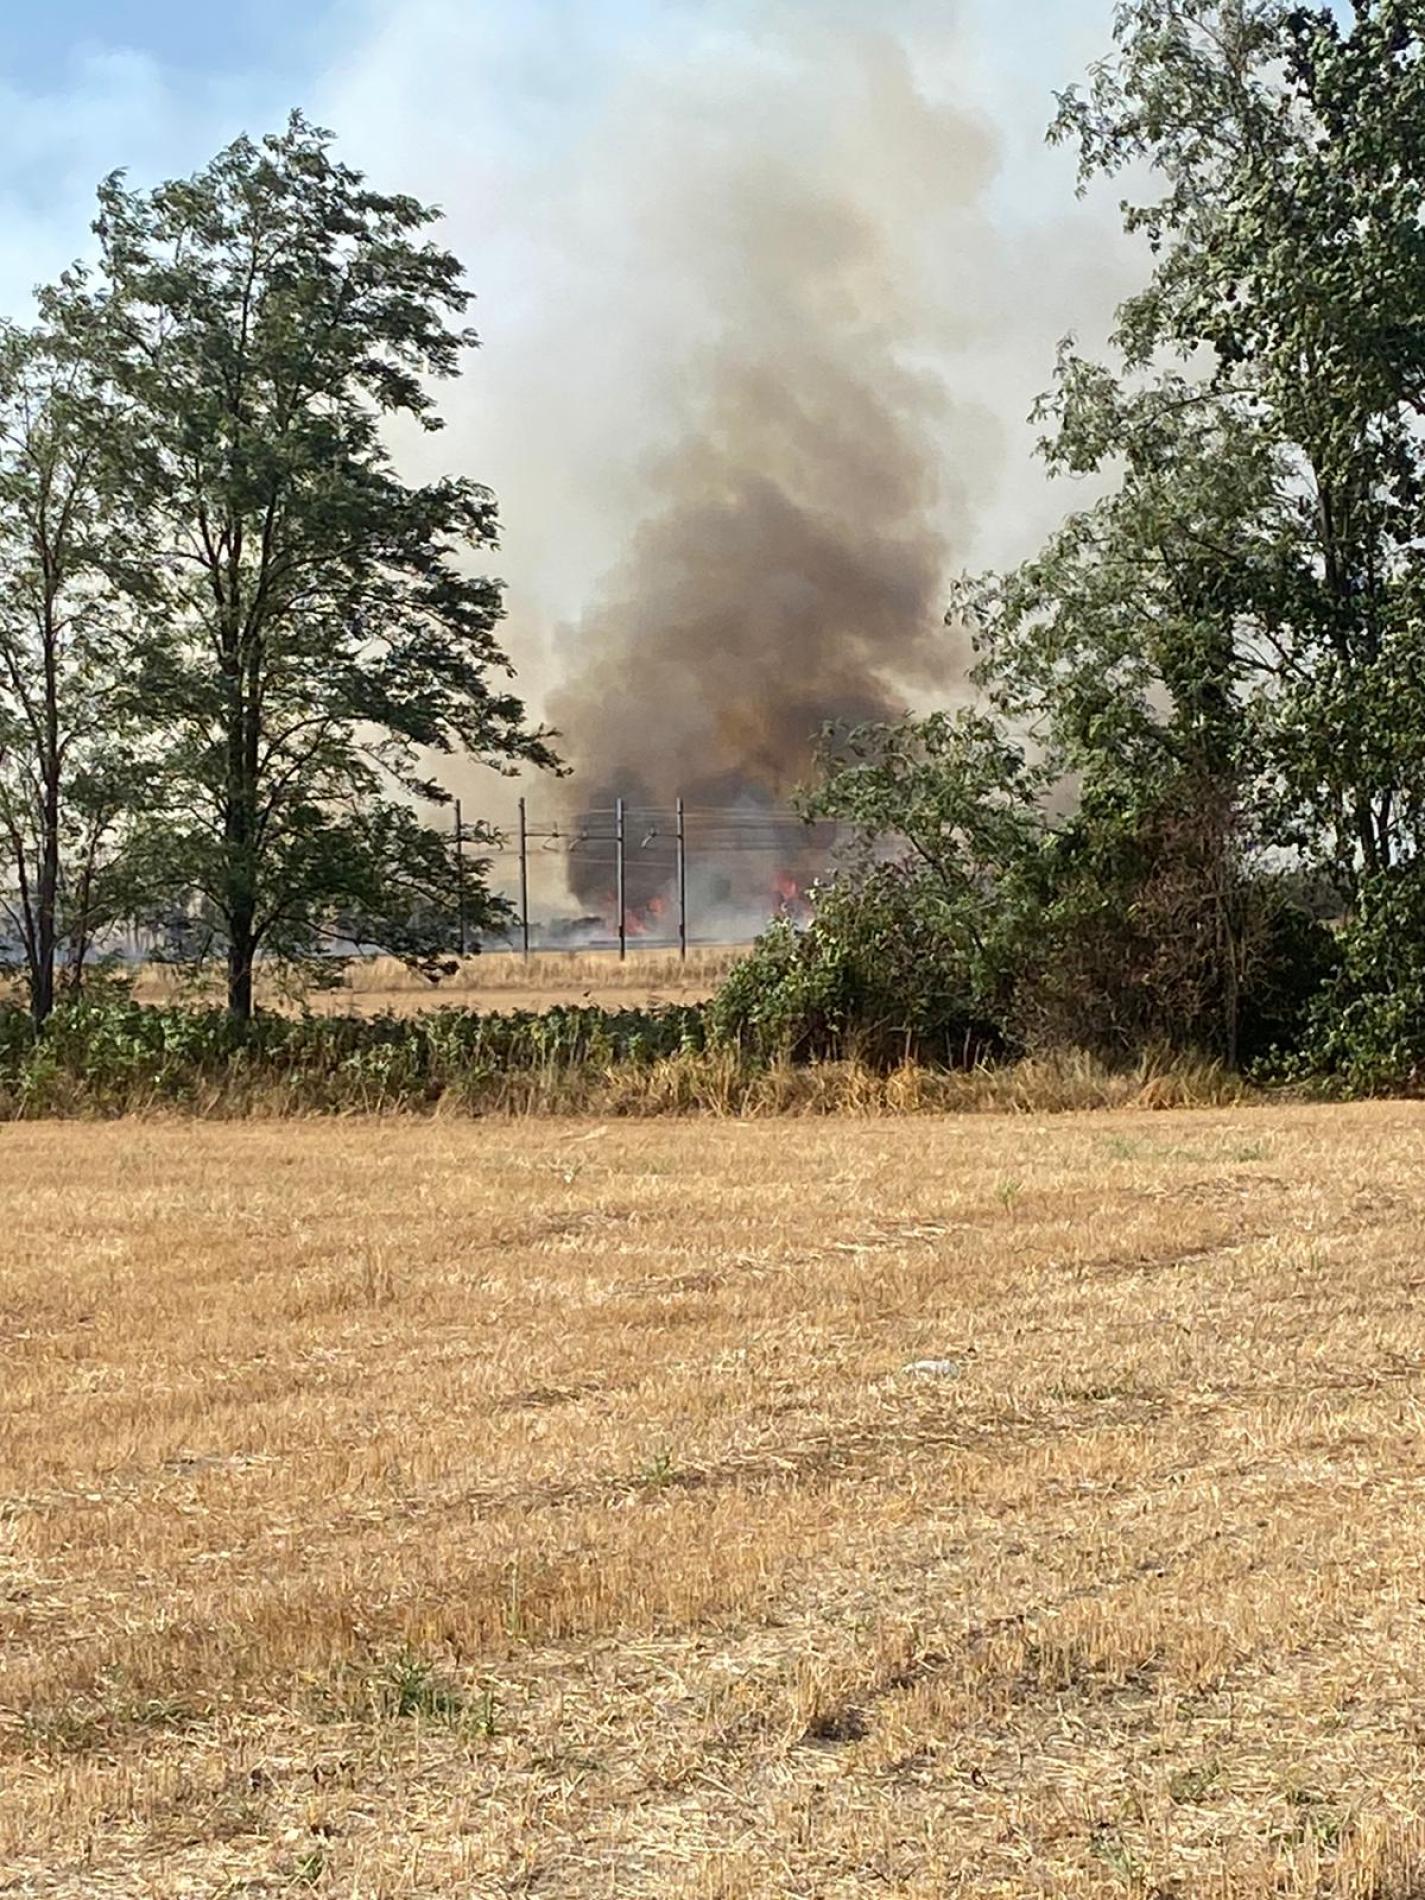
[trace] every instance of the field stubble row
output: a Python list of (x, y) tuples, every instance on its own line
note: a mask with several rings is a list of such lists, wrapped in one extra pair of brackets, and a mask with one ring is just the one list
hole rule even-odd
[(1419, 1231), (1425, 1163), (1418, 1109), (1391, 1105), (1045, 1119), (684, 1124), (369, 1122), (20, 1126), (3, 1130), (0, 1415), (0, 1865), (23, 1894), (658, 1895), (1221, 1895), (1406, 1900), (1425, 1883), (1425, 1729), (1417, 1722), (1425, 1615)]
[[(332, 987), (296, 989), (259, 972), (258, 995), (261, 1006), (341, 1015), (408, 1014), (442, 1008), (535, 1009), (584, 1004), (614, 1006), (665, 1002), (686, 1003), (704, 1001), (746, 953), (745, 946), (691, 946), (685, 959), (674, 950), (633, 946), (624, 960), (609, 950), (539, 951), (528, 957), (502, 950), (457, 960), (435, 982), (391, 956), (361, 957), (348, 964)], [(222, 998), (220, 974), (194, 981), (178, 969), (151, 963), (139, 968), (133, 992), (140, 1001), (163, 1004), (188, 996), (211, 1002)]]

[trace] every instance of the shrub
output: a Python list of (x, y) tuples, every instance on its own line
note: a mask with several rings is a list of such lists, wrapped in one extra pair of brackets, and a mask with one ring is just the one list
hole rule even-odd
[(1338, 937), (1339, 963), (1310, 1008), (1307, 1032), (1294, 1070), (1334, 1078), (1344, 1092), (1357, 1095), (1419, 1091), (1425, 1082), (1425, 867), (1413, 865), (1363, 881), (1354, 911)]
[(706, 1033), (702, 1008), (672, 1005), (646, 1009), (565, 1008), (498, 1015), (447, 1009), (410, 1017), (339, 1018), (260, 1016), (243, 1026), (218, 1009), (153, 1007), (113, 1000), (77, 1003), (58, 1010), (41, 1032), (19, 1008), (0, 1009), (0, 1113), (35, 1114), (73, 1110), (107, 1114), (150, 1105), (200, 1106), (219, 1097), (230, 1108), (261, 1098), (266, 1106), (319, 1110), (418, 1107), (449, 1097), (471, 1104), (511, 1077), (600, 1074), (616, 1069), (643, 1071), (664, 1060), (704, 1050)]
[(1005, 1043), (985, 994), (986, 984), (970, 958), (957, 951), (929, 884), (901, 865), (879, 864), (854, 875), (844, 874), (813, 892), (813, 920), (800, 932), (786, 919), (775, 922), (725, 981), (708, 1008), (712, 1036), (761, 1060), (803, 1061), (854, 1058), (881, 1070), (908, 1061), (963, 1067), (1004, 1052)]
[(1312, 1019), (1340, 969), (1341, 947), (1335, 932), (1282, 892), (1283, 900), (1272, 908), (1261, 934), (1257, 954), (1247, 973), (1240, 1000), (1239, 1059), (1244, 1069), (1281, 1059), (1283, 1052), (1300, 1051), (1309, 1039)]

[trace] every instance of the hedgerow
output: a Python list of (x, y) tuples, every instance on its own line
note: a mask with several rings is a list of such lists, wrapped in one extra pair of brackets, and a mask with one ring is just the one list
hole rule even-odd
[(339, 1017), (260, 1015), (243, 1025), (219, 1009), (147, 1006), (107, 998), (61, 1007), (40, 1031), (20, 1007), (0, 1008), (0, 1114), (116, 1113), (137, 1107), (271, 1106), (300, 1110), (420, 1108), (448, 1099), (475, 1106), (506, 1091), (511, 1078), (590, 1076), (639, 1069), (705, 1051), (709, 1037), (702, 1007), (670, 1005), (638, 1009), (568, 1007), (493, 1015), (449, 1008), (411, 1016)]

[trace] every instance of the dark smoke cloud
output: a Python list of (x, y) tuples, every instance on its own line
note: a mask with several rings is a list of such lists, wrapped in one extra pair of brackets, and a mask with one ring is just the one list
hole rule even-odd
[[(925, 99), (904, 51), (892, 40), (802, 28), (788, 15), (774, 37), (773, 58), (742, 72), (738, 108), (678, 127), (670, 147), (678, 163), (651, 202), (666, 268), (701, 285), (709, 322), (690, 342), (675, 441), (652, 462), (649, 506), (593, 604), (565, 635), (565, 674), (546, 702), (573, 765), (566, 816), (604, 812), (620, 794), (638, 808), (669, 807), (680, 793), (699, 811), (734, 806), (749, 814), (781, 804), (809, 770), (814, 736), (825, 722), (895, 717), (917, 695), (955, 691), (965, 650), (941, 619), (949, 574), (967, 558), (975, 492), (992, 479), (999, 432), (972, 402), (951, 400), (936, 361), (964, 335), (965, 316), (944, 282), (949, 254), (991, 244), (982, 222), (970, 247), (964, 237), (991, 168), (992, 143), (980, 123)], [(723, 882), (732, 903), (765, 914), (777, 878), (806, 848), (796, 833), (773, 851), (728, 853)], [(583, 907), (608, 912), (609, 852), (593, 849), (570, 856), (571, 891)], [(667, 854), (631, 853), (630, 905), (656, 898), (667, 874)]]
[[(1096, 347), (1118, 299), (1143, 281), (1144, 258), (1120, 233), (1113, 200), (1075, 205), (1073, 153), (1044, 146), (1053, 93), (1103, 50), (1103, 15), (1061, 0), (589, 0), (558, 7), (458, 0), (367, 0), (315, 105), (358, 164), (446, 208), (441, 237), (469, 262), (483, 349), (464, 379), (440, 393), (447, 431), (403, 433), (395, 445), (413, 477), (466, 471), (493, 485), (504, 526), (496, 570), (509, 582), (506, 641), (533, 713), (561, 724), (575, 779), (504, 781), (463, 759), (432, 759), (431, 769), (466, 806), (513, 831), (523, 793), (538, 840), (529, 871), (536, 918), (570, 910), (568, 826), (580, 806), (686, 797), (754, 812), (804, 776), (810, 731), (822, 721), (946, 703), (960, 683), (964, 651), (939, 623), (947, 576), (964, 567), (1012, 566), (1084, 497), (1044, 481), (1028, 416), (1067, 330)], [(805, 878), (800, 835), (709, 865), (706, 833), (693, 853), (695, 925), (713, 931), (765, 918), (776, 864)], [(574, 886), (608, 919), (612, 855), (605, 844), (576, 854)], [(667, 873), (667, 838), (634, 849), (637, 902)], [(507, 895), (519, 889), (512, 850), (495, 867)]]

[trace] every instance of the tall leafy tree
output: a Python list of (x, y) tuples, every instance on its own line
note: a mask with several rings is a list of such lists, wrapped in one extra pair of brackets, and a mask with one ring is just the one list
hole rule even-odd
[[(1156, 184), (1155, 196), (1124, 205), (1127, 227), (1146, 236), (1156, 260), (1150, 284), (1120, 310), (1121, 385), (1109, 390), (1077, 364), (1067, 378), (1058, 453), (1074, 468), (1106, 467), (1129, 453), (1140, 408), (1124, 391), (1199, 410), (1250, 478), (1229, 549), (1211, 574), (1230, 646), (1234, 693), (1250, 705), (1259, 764), (1279, 781), (1289, 812), (1288, 834), (1328, 862), (1346, 890), (1417, 855), (1425, 809), (1425, 686), (1420, 550), (1425, 529), (1425, 324), (1420, 316), (1425, 285), (1425, 159), (1419, 135), (1425, 96), (1420, 9), (1401, 0), (1360, 0), (1347, 26), (1329, 8), (1289, 6), (1282, 0), (1129, 0), (1118, 8), (1115, 55), (1095, 69), (1087, 89), (1064, 96), (1056, 133), (1079, 142), (1085, 180), (1106, 172)], [(1197, 480), (1193, 462), (1170, 457), (1168, 472)]]
[(798, 801), (807, 821), (834, 821), (854, 863), (893, 853), (916, 880), (944, 938), (956, 954), (977, 965), (993, 963), (995, 943), (1005, 936), (1015, 892), (1041, 841), (1042, 822), (1038, 806), (1044, 775), (1027, 765), (1022, 745), (985, 713), (965, 708), (887, 724), (827, 727), (821, 738), (819, 782)]
[(1279, 507), (1279, 457), (1255, 428), (1175, 371), (1138, 391), (1069, 354), (1043, 412), (1054, 424), (1043, 451), (1055, 470), (1095, 467), (1110, 452), (1118, 463), (1119, 485), (1090, 509), (1070, 516), (1039, 555), (1010, 576), (963, 586), (955, 609), (978, 629), (981, 678), (1004, 713), (1036, 738), (1048, 771), (1073, 788), (1043, 864), (1047, 913), (1040, 926), (1042, 1016), (1074, 1020), (1097, 1042), (1133, 1045), (1147, 1038), (1213, 1047), (1233, 1062), (1239, 1050), (1243, 993), (1272, 937), (1264, 876), (1269, 844), (1279, 837), (1283, 801), (1280, 780), (1264, 767), (1247, 683), (1257, 675), (1274, 627), (1284, 541), (1291, 560), (1292, 526)]
[(141, 699), (136, 689), (140, 648), (136, 632), (143, 582), (124, 531), (114, 413), (86, 360), (49, 331), (0, 328), (0, 864), (0, 918), (22, 968), (35, 1023), (46, 1021), (62, 988), (79, 988), (94, 941), (134, 900), (128, 865), (149, 787)]
[[(432, 385), (455, 375), (475, 335), (461, 322), (469, 301), (458, 260), (426, 236), (438, 214), (408, 197), (378, 193), (332, 155), (330, 137), (295, 115), (281, 135), (235, 142), (195, 177), (137, 193), (116, 175), (100, 189), (100, 262), (93, 285), (69, 279), (50, 297), (49, 314), (100, 368), (126, 409), (125, 444), (134, 517), (158, 573), (147, 694), (172, 734), (163, 763), (170, 815), (153, 848), (176, 891), (196, 893), (201, 920), (226, 952), (230, 1012), (251, 1015), (255, 957), (313, 961), (331, 946), (360, 940), (417, 958), (451, 943), (455, 877), (448, 834), (420, 818), (420, 803), (446, 800), (430, 760), (464, 755), (499, 768), (554, 761), (502, 679), (511, 669), (496, 639), (502, 591), (476, 564), (496, 541), (496, 507), (487, 489), (461, 476), (414, 484), (401, 476), (389, 447), (392, 422), (438, 429)], [(476, 862), (467, 866), (470, 916), (494, 909)]]
[(1065, 350), (1045, 414), (1050, 467), (1113, 480), (1107, 500), (1071, 518), (1038, 558), (1005, 580), (972, 585), (956, 605), (977, 619), (984, 680), (1011, 714), (1034, 725), (1052, 762), (1077, 787), (1077, 809), (1056, 840), (1058, 909), (1080, 947), (1096, 941), (1104, 968), (1141, 969), (1140, 995), (1165, 999), (1122, 1025), (1130, 1041), (1147, 1021), (1220, 1022), (1219, 1047), (1237, 1052), (1243, 987), (1285, 947), (1314, 982), (1322, 975), (1321, 940), (1277, 907), (1287, 865), (1321, 866), (1346, 905), (1372, 905), (1381, 880), (1416, 874), (1425, 822), (1425, 430), (1425, 145), (1425, 18), (1406, 0), (1359, 0), (1347, 22), (1329, 8), (1268, 0), (1122, 0), (1112, 54), (1061, 101), (1054, 135), (1078, 143), (1084, 184), (1106, 174), (1127, 180), (1124, 224), (1144, 239), (1152, 263), (1146, 287), (1120, 307), (1112, 368)]

